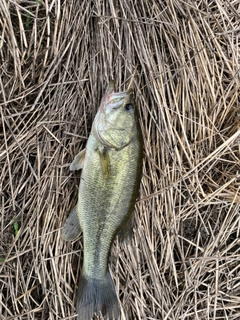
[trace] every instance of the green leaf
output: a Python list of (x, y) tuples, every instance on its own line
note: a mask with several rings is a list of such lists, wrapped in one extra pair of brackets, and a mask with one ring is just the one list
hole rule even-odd
[(17, 221), (15, 218), (13, 226), (14, 227), (14, 231), (15, 237), (19, 231), (19, 226)]

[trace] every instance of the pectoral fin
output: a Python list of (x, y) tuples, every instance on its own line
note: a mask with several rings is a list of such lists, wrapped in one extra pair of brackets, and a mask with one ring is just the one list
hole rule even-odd
[(126, 244), (130, 242), (132, 238), (133, 233), (134, 219), (134, 214), (132, 213), (129, 217), (123, 224), (120, 229), (118, 235), (119, 242), (122, 244)]
[(72, 210), (70, 214), (66, 220), (62, 230), (62, 238), (67, 241), (71, 241), (77, 239), (82, 231), (80, 225), (77, 212), (77, 206), (75, 206)]
[(84, 149), (78, 153), (75, 157), (73, 161), (70, 166), (70, 170), (72, 171), (82, 169), (84, 164), (85, 157), (86, 151), (86, 149)]
[(101, 152), (98, 148), (97, 151), (99, 155), (100, 159), (100, 160), (102, 171), (104, 176), (106, 177), (110, 174), (111, 164), (110, 166), (110, 161), (107, 149), (104, 148)]

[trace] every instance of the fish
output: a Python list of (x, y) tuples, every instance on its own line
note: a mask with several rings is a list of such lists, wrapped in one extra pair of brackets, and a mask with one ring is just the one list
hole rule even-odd
[(108, 263), (112, 245), (117, 234), (121, 242), (128, 242), (132, 236), (134, 207), (139, 190), (142, 173), (143, 153), (143, 139), (139, 121), (139, 116), (134, 97), (134, 91), (130, 88), (122, 92), (115, 92), (114, 81), (110, 81), (93, 122), (90, 134), (87, 141), (86, 148), (77, 154), (70, 166), (71, 171), (82, 169), (81, 173), (77, 205), (73, 208), (62, 229), (62, 238), (68, 241), (76, 240), (82, 231), (83, 235), (83, 248), (84, 252), (83, 265), (79, 281), (76, 306), (78, 320), (90, 320), (95, 315), (101, 314), (105, 319), (115, 320), (119, 318), (119, 303), (112, 278), (109, 272)]

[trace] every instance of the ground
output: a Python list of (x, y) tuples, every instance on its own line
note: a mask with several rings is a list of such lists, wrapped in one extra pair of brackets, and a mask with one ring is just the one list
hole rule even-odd
[(240, 154), (239, 40), (240, 2), (235, 0), (191, 1), (186, 0), (138, 1), (111, 0), (55, 1), (38, 0), (29, 2), (13, 0), (0, 2), (0, 13), (0, 195), (0, 319), (28, 320), (76, 319), (75, 301), (83, 254), (82, 237), (73, 243), (65, 242), (61, 237), (61, 229), (66, 218), (76, 203), (80, 172), (69, 172), (69, 166), (75, 155), (84, 147), (102, 96), (110, 78), (116, 79), (116, 90), (125, 90), (130, 82), (135, 93), (144, 140), (144, 165), (139, 197), (137, 201), (132, 242), (124, 246), (114, 242), (109, 265), (121, 306), (121, 319), (163, 319), (167, 320), (216, 319), (240, 319), (239, 215), (240, 201), (239, 185), (240, 177)]

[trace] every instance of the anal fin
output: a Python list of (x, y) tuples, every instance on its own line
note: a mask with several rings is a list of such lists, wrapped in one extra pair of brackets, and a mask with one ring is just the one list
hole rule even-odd
[(72, 210), (70, 214), (66, 220), (62, 230), (62, 238), (67, 241), (71, 241), (77, 239), (79, 236), (82, 230), (81, 229), (78, 217), (77, 208), (77, 206), (75, 206)]

